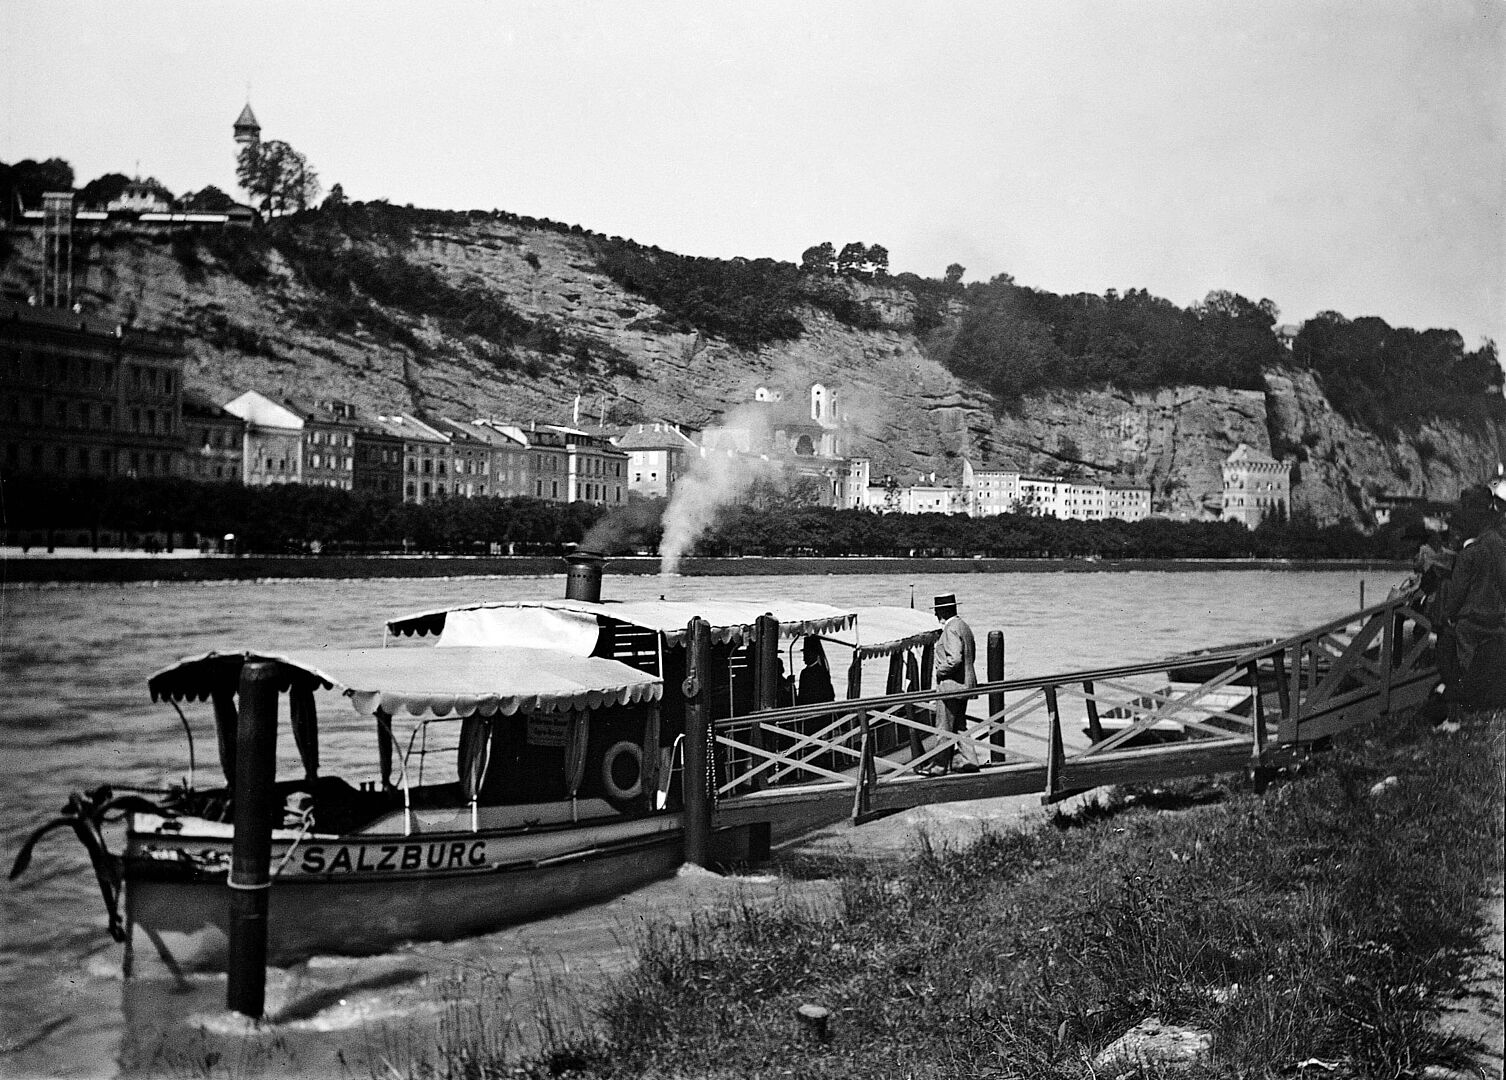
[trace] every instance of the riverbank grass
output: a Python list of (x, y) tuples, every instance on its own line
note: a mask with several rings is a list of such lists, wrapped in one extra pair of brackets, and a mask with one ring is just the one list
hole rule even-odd
[[(1426, 1065), (1461, 1066), (1471, 1047), (1436, 1028), (1441, 1008), (1460, 993), (1482, 927), (1481, 900), (1503, 870), (1503, 713), (1495, 713), (1451, 733), (1405, 722), (1359, 730), (1261, 792), (1240, 780), (1208, 780), (1152, 791), (1128, 791), (1031, 833), (999, 832), (958, 851), (925, 847), (903, 866), (843, 866), (840, 911), (731, 909), (646, 935), (639, 966), (608, 992), (597, 1032), (558, 1036), (548, 1052), (522, 1066), (465, 1055), (464, 1075), (954, 1077), (1082, 1077), (1104, 1046), (1146, 1017), (1210, 1031), (1213, 1049), (1194, 1076), (1417, 1076)], [(801, 1004), (831, 1011), (824, 1039), (795, 1018)]]

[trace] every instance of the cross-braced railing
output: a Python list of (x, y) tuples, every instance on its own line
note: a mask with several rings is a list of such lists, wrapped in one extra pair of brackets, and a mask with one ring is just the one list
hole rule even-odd
[[(1400, 597), (1283, 640), (1206, 651), (1159, 661), (1035, 678), (994, 680), (963, 691), (922, 690), (764, 711), (714, 722), (716, 795), (721, 814), (736, 818), (785, 799), (851, 798), (854, 816), (927, 802), (1039, 791), (1050, 801), (1077, 790), (1112, 783), (1147, 782), (1256, 764), (1274, 748), (1310, 743), (1360, 722), (1421, 701), (1435, 681), (1428, 621), (1412, 597)], [(943, 701), (968, 700), (966, 730), (947, 731)], [(951, 758), (952, 773), (942, 778), (927, 775), (930, 767)], [(957, 764), (976, 761), (981, 771), (958, 773)]]

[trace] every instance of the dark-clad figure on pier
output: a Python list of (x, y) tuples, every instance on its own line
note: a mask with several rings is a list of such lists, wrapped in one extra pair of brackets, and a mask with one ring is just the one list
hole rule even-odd
[[(954, 594), (943, 594), (935, 597), (934, 612), (943, 625), (934, 653), (934, 678), (936, 690), (946, 691), (974, 688), (977, 684), (975, 663), (976, 645), (973, 630), (958, 613)], [(970, 744), (959, 745), (949, 742), (936, 756), (932, 771), (939, 774), (950, 771), (963, 772), (977, 772), (979, 768), (975, 754)], [(959, 698), (944, 700), (944, 728), (950, 732), (965, 732), (967, 699)], [(959, 750), (962, 760), (954, 766), (953, 760)]]
[(796, 704), (824, 703), (835, 699), (835, 692), (823, 646), (817, 636), (809, 635), (803, 639), (803, 652), (804, 666), (799, 676), (796, 694)]
[(1460, 549), (1441, 605), (1445, 630), (1452, 633), (1454, 649), (1453, 666), (1457, 686), (1449, 695), (1450, 702), (1467, 709), (1506, 708), (1506, 477), (1498, 476), (1489, 489), (1489, 515), (1483, 529)]

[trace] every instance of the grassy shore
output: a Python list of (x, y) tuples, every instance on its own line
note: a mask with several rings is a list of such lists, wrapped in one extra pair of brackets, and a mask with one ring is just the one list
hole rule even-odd
[[(548, 1052), (520, 1065), (483, 1052), (484, 1032), (454, 1031), (436, 1075), (627, 1077), (1085, 1077), (1103, 1046), (1147, 1016), (1211, 1031), (1214, 1053), (1193, 1075), (1227, 1077), (1407, 1077), (1429, 1065), (1462, 1066), (1472, 1048), (1437, 1028), (1441, 1009), (1460, 993), (1483, 931), (1482, 898), (1502, 877), (1505, 713), (1480, 715), (1458, 732), (1437, 732), (1414, 721), (1357, 731), (1263, 789), (1236, 777), (1119, 793), (1033, 832), (992, 834), (960, 851), (924, 849), (902, 865), (785, 863), (783, 873), (842, 878), (840, 910), (732, 910), (646, 935), (638, 966), (609, 991), (595, 1031), (556, 1032)], [(794, 1020), (802, 1003), (831, 1010), (829, 1039), (816, 1040)]]

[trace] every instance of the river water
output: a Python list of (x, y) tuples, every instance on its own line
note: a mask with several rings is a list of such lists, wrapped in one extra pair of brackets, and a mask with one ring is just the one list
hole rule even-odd
[[(625, 965), (632, 938), (645, 924), (737, 896), (742, 903), (780, 903), (786, 884), (764, 877), (731, 880), (688, 874), (607, 904), (465, 942), (409, 947), (365, 961), (320, 958), (269, 980), (269, 1013), (282, 1019), (270, 1032), (247, 1039), (223, 1010), (223, 976), (165, 988), (120, 978), (121, 947), (108, 940), (103, 908), (83, 851), (66, 830), (44, 841), (30, 870), (17, 881), (0, 883), (0, 1076), (249, 1075), (403, 1072), (432, 1053), (434, 1030), (448, 1026), (518, 1038), (587, 1005), (576, 991)], [(0, 853), (6, 870), (27, 833), (75, 791), (107, 782), (162, 786), (187, 774), (189, 764), (183, 730), (172, 708), (149, 703), (146, 676), (179, 657), (219, 647), (354, 647), (380, 644), (386, 617), (468, 601), (563, 595), (561, 577), (433, 580), (283, 581), (250, 583), (10, 588), (0, 593), (0, 722), (7, 766), (0, 788)], [(1183, 650), (1293, 633), (1357, 610), (1366, 577), (1371, 603), (1402, 575), (1380, 571), (1228, 571), (1206, 572), (854, 575), (675, 578), (612, 576), (603, 590), (608, 599), (784, 596), (843, 606), (928, 604), (934, 594), (952, 592), (980, 638), (995, 628), (1005, 634), (1009, 678), (1159, 658)], [(211, 729), (197, 716), (198, 768), (218, 772)], [(284, 774), (296, 769), (288, 738)]]

